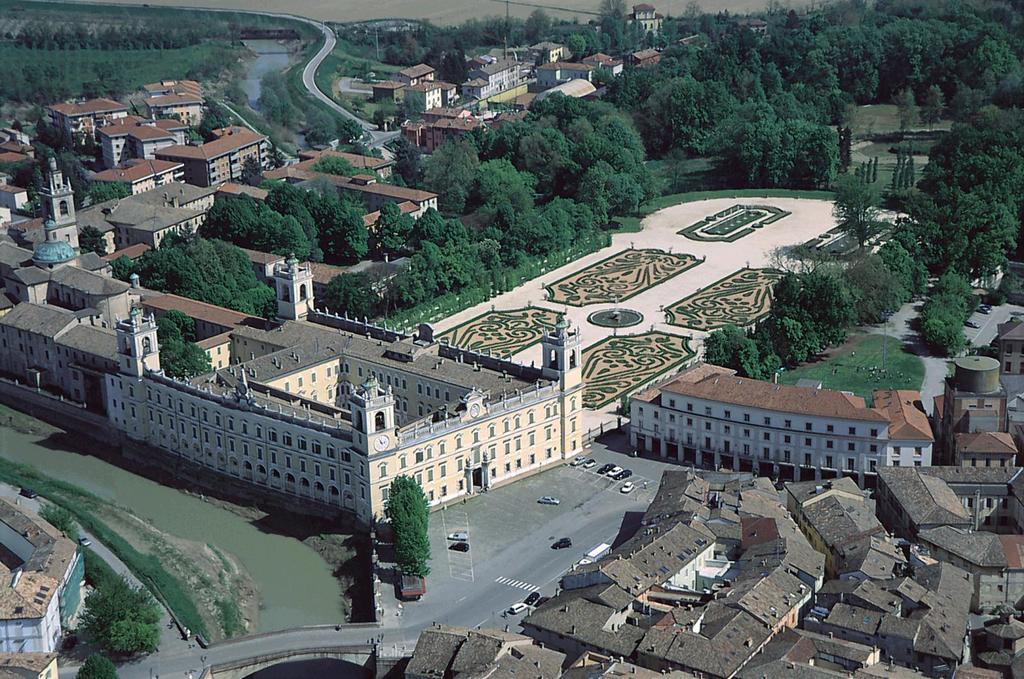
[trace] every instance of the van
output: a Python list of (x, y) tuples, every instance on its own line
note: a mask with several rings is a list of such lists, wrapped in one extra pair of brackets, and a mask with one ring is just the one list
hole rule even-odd
[(520, 602), (512, 605), (506, 611), (506, 615), (514, 616), (522, 613), (527, 610), (528, 606), (524, 603)]
[(590, 562), (596, 561), (611, 551), (611, 545), (607, 543), (601, 543), (596, 545), (586, 552), (585, 557), (591, 560)]

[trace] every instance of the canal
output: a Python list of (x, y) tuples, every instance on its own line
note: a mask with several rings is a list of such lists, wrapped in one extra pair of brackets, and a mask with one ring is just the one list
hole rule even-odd
[(251, 632), (262, 632), (312, 624), (337, 623), (342, 619), (343, 597), (338, 581), (333, 577), (329, 566), (316, 552), (297, 539), (263, 532), (237, 514), (174, 489), (161, 485), (97, 458), (72, 449), (54, 447), (52, 438), (45, 439), (0, 427), (0, 458), (29, 465), (50, 476), (78, 486), (101, 497), (128, 508), (160, 530), (182, 538), (212, 545), (235, 556), (249, 574), (260, 593), (262, 604), (257, 628)]

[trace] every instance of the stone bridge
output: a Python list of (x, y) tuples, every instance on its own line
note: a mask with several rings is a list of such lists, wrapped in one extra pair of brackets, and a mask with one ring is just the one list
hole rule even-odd
[(338, 677), (355, 677), (360, 676), (373, 677), (375, 673), (375, 651), (373, 645), (345, 645), (290, 649), (235, 661), (210, 665), (203, 673), (201, 679), (244, 679), (250, 675), (278, 664), (323, 659), (340, 661)]

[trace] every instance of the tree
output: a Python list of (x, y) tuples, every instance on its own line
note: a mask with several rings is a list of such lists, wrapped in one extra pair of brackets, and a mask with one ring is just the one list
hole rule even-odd
[(566, 45), (568, 48), (573, 58), (580, 59), (586, 56), (587, 48), (587, 41), (585, 37), (578, 33), (573, 33), (568, 37)]
[(134, 262), (126, 256), (122, 255), (111, 262), (112, 275), (116, 280), (128, 281), (135, 268)]
[(624, 19), (627, 11), (626, 0), (601, 0), (598, 11), (604, 17), (609, 17), (617, 19)]
[(160, 636), (158, 624), (160, 617), (160, 608), (147, 591), (131, 587), (122, 576), (89, 593), (86, 598), (80, 624), (81, 628), (107, 651), (120, 654), (150, 653), (156, 650)]
[(67, 537), (77, 541), (78, 537), (77, 523), (70, 511), (56, 504), (47, 503), (43, 505), (39, 513), (39, 516), (56, 528)]
[(329, 263), (354, 263), (360, 261), (367, 255), (369, 248), (369, 234), (363, 218), (363, 210), (350, 202), (340, 200), (335, 191), (331, 190), (320, 195), (320, 200), (313, 205), (312, 212), (320, 232), (320, 245), (324, 255), (324, 260)]
[(429, 574), (430, 545), (427, 532), (429, 509), (426, 496), (414, 478), (406, 476), (399, 476), (390, 485), (388, 498), (385, 507), (385, 515), (390, 521), (394, 536), (396, 562), (402, 574), (424, 577)]
[(778, 357), (771, 353), (763, 358), (758, 344), (740, 328), (731, 324), (711, 333), (705, 340), (705, 361), (712, 364), (736, 369), (741, 375), (754, 379), (768, 380), (780, 366)]
[(127, 183), (121, 182), (113, 182), (95, 181), (89, 184), (88, 196), (90, 204), (93, 205), (115, 199), (125, 198), (131, 195), (131, 188)]
[(91, 653), (76, 674), (79, 679), (118, 679), (118, 675), (114, 664), (106, 656), (101, 653)]
[(355, 274), (340, 274), (331, 279), (326, 288), (324, 299), (325, 306), (335, 313), (348, 315), (354, 318), (368, 318), (373, 316), (375, 309), (375, 297), (370, 279), (363, 273)]
[(920, 115), (921, 121), (927, 125), (929, 129), (935, 124), (941, 120), (945, 107), (945, 99), (941, 88), (937, 85), (931, 85), (926, 93), (924, 102), (920, 109)]
[(255, 156), (249, 156), (244, 160), (241, 176), (241, 183), (251, 186), (258, 186), (262, 180), (262, 169)]
[(102, 233), (92, 225), (85, 225), (79, 231), (79, 241), (80, 249), (84, 252), (92, 252), (101, 255), (107, 254), (107, 243)]
[(860, 249), (863, 249), (868, 240), (879, 230), (882, 224), (879, 218), (876, 194), (870, 186), (859, 178), (844, 175), (836, 182), (833, 214), (837, 221), (840, 229), (850, 237), (856, 240)]
[(916, 103), (913, 91), (909, 88), (905, 88), (896, 95), (895, 102), (898, 110), (899, 124), (900, 130), (904, 132), (908, 131), (914, 124), (916, 115)]
[(412, 231), (414, 219), (401, 211), (396, 203), (387, 203), (381, 207), (375, 234), (375, 238), (378, 249), (383, 253), (393, 254), (405, 248)]
[(314, 170), (322, 173), (340, 176), (351, 176), (357, 174), (356, 170), (349, 161), (342, 157), (331, 155), (323, 155), (313, 165)]
[(395, 172), (400, 175), (407, 186), (415, 187), (420, 185), (423, 180), (422, 155), (418, 147), (410, 142), (404, 137), (399, 137), (396, 142), (395, 159)]
[(881, 322), (887, 314), (894, 311), (910, 298), (911, 292), (905, 287), (900, 273), (890, 270), (879, 255), (866, 254), (856, 260), (843, 271), (843, 276), (853, 298), (856, 321), (862, 324), (869, 324)]
[(530, 13), (524, 24), (525, 37), (530, 42), (535, 42), (547, 36), (551, 29), (552, 23), (551, 19), (547, 13), (541, 8), (537, 8)]
[(211, 372), (212, 368), (209, 356), (203, 349), (193, 342), (177, 340), (171, 340), (160, 343), (160, 366), (169, 376), (182, 379)]
[(424, 183), (427, 188), (438, 194), (439, 208), (446, 213), (460, 214), (464, 211), (468, 195), (480, 163), (475, 149), (463, 140), (445, 142), (424, 161)]

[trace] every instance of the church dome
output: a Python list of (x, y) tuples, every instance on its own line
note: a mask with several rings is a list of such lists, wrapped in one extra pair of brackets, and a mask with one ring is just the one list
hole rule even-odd
[(37, 244), (34, 249), (33, 256), (33, 260), (40, 265), (53, 265), (68, 262), (75, 258), (75, 252), (71, 245), (63, 241), (44, 241)]

